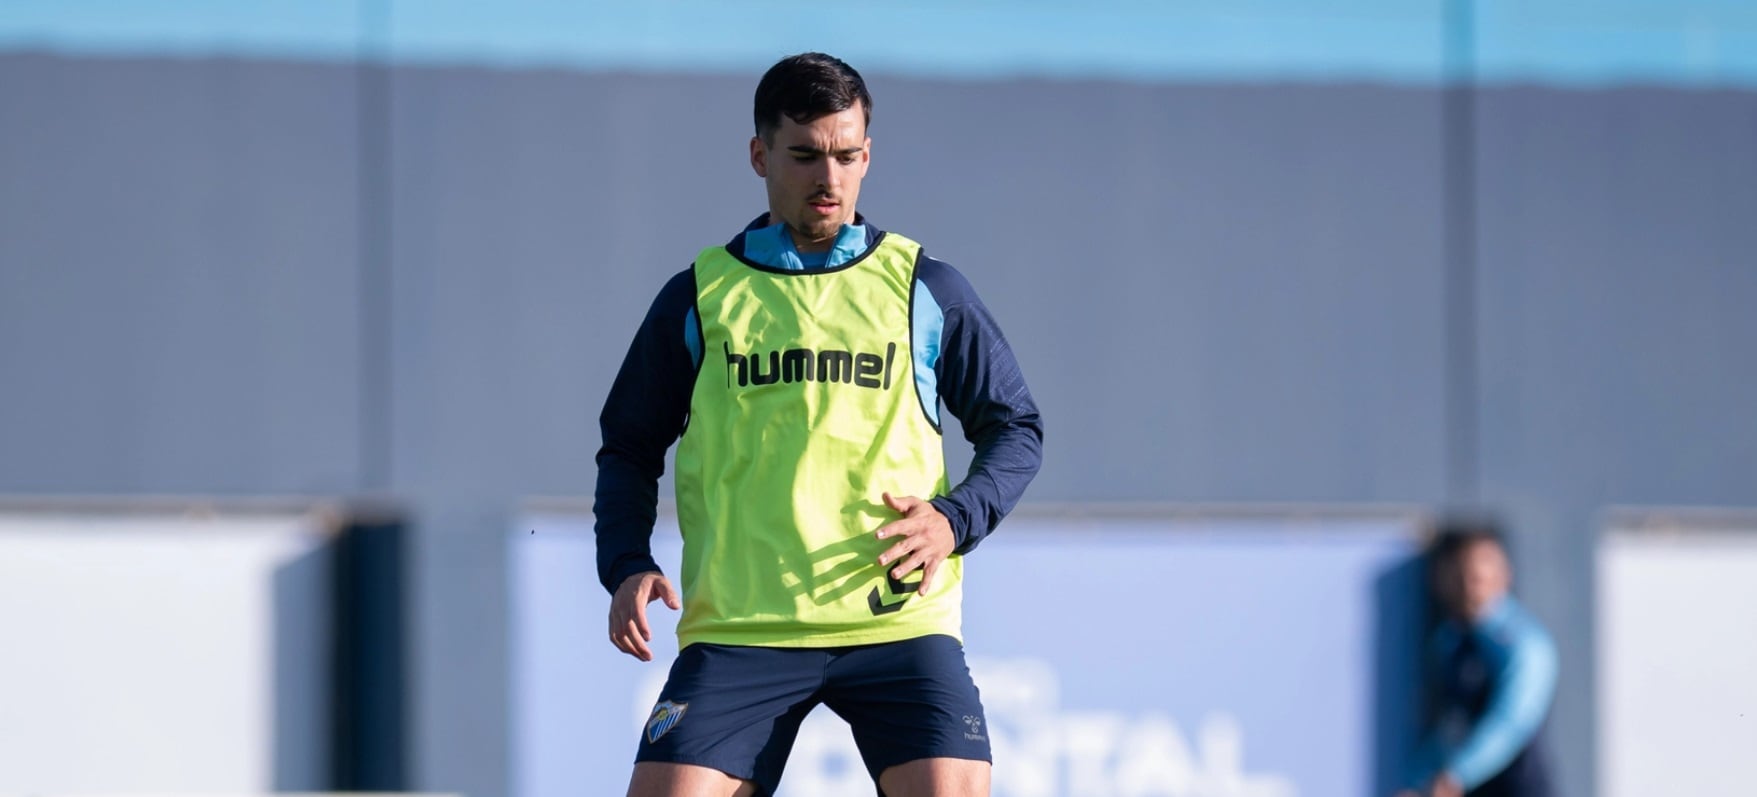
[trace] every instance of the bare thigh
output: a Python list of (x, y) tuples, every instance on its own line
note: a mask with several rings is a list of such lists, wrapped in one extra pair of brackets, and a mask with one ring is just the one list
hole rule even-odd
[(928, 758), (908, 762), (888, 768), (880, 774), (879, 783), (886, 797), (988, 797), (990, 791), (991, 765), (986, 761), (951, 758)]
[(755, 794), (755, 785), (712, 768), (684, 764), (653, 762), (640, 762), (635, 765), (632, 779), (627, 793), (628, 797), (750, 797)]

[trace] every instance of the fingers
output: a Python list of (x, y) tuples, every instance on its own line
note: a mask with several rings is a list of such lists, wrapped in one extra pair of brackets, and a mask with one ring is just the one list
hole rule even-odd
[(882, 497), (887, 507), (901, 515), (908, 517), (922, 505), (926, 503), (919, 498), (911, 496), (894, 496), (888, 492), (883, 492)]
[(642, 589), (637, 594), (637, 598), (632, 607), (632, 614), (633, 626), (640, 639), (644, 641), (651, 641), (651, 631), (647, 621), (646, 605), (651, 598), (644, 594), (648, 590)]
[(881, 539), (896, 536), (912, 536), (921, 531), (927, 530), (928, 526), (919, 518), (904, 517), (883, 525), (877, 530), (877, 537)]
[[(914, 529), (898, 529), (889, 533), (906, 535), (879, 555), (878, 562), (881, 566), (888, 566), (896, 562), (902, 562), (892, 571), (894, 577), (900, 578), (905, 574), (921, 566), (923, 562), (935, 557), (935, 547), (928, 535), (919, 533)], [(949, 552), (938, 553), (937, 558), (944, 558)], [(880, 536), (885, 536), (882, 530)]]
[(648, 643), (653, 637), (647, 614), (648, 603), (662, 599), (669, 608), (678, 609), (681, 605), (680, 597), (667, 578), (657, 572), (638, 576), (631, 576), (612, 598), (609, 616), (609, 633), (612, 644), (619, 650), (644, 661), (652, 661), (654, 657)]
[(633, 617), (613, 606), (610, 625), (610, 640), (617, 649), (642, 661), (652, 661), (652, 654), (645, 642)]
[(884, 491), (882, 498), (887, 507), (904, 516), (879, 528), (875, 535), (880, 539), (901, 536), (899, 540), (879, 555), (878, 562), (882, 567), (890, 567), (889, 577), (900, 582), (907, 574), (919, 569), (923, 573), (916, 592), (924, 596), (930, 592), (939, 568), (951, 553), (955, 540), (945, 519), (930, 503), (911, 496), (896, 496)]
[(663, 600), (666, 606), (674, 610), (681, 610), (680, 598), (668, 579), (661, 578), (656, 585), (655, 596)]
[(616, 648), (643, 661), (652, 661), (652, 653), (646, 643), (652, 638), (645, 616), (646, 598), (644, 594), (647, 590), (644, 584), (628, 593), (629, 600), (620, 595), (612, 602), (610, 639)]
[(882, 566), (887, 566), (891, 563), (900, 559), (912, 551), (915, 546), (912, 538), (906, 537), (888, 548), (880, 554), (877, 561)]
[(937, 559), (930, 550), (924, 548), (915, 550), (901, 563), (890, 570), (891, 577), (900, 581), (911, 572), (925, 567)]
[(650, 649), (640, 635), (632, 620), (622, 623), (620, 629), (612, 634), (612, 642), (620, 650), (642, 661), (652, 661), (653, 657)]
[(890, 570), (890, 577), (899, 580), (917, 569), (925, 569), (921, 594), (925, 594), (933, 573), (951, 551), (940, 549), (928, 535), (912, 533), (882, 552), (878, 559), (879, 565), (888, 567), (896, 563)]

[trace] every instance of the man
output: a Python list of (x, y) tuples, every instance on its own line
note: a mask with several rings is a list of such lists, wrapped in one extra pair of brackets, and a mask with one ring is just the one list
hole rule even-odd
[(1433, 589), (1448, 617), (1434, 632), (1429, 645), (1430, 685), (1433, 689), (1434, 722), (1416, 758), (1412, 793), (1430, 797), (1545, 797), (1552, 792), (1538, 733), (1553, 699), (1557, 676), (1557, 651), (1548, 633), (1510, 594), (1512, 575), (1504, 544), (1493, 528), (1485, 525), (1460, 525), (1441, 534), (1432, 551)]
[[(596, 501), (599, 576), (611, 594), (610, 637), (617, 649), (649, 662), (647, 605), (655, 599), (683, 612), (677, 629), (681, 649), (639, 742), (629, 795), (767, 795), (775, 791), (800, 722), (820, 702), (849, 722), (866, 767), (884, 796), (987, 795), (990, 753), (981, 705), (959, 642), (962, 560), (1014, 506), (1040, 464), (1041, 420), (1006, 340), (964, 277), (903, 236), (878, 230), (854, 209), (871, 157), (871, 98), (858, 72), (834, 57), (810, 52), (775, 63), (757, 85), (749, 163), (766, 185), (769, 210), (723, 246), (710, 247), (662, 289), (637, 334), (604, 406)], [(665, 451), (676, 440), (676, 500), (684, 546), (680, 593), (654, 563), (648, 547)], [(976, 454), (966, 478), (949, 490), (938, 423), (941, 403), (960, 420)]]

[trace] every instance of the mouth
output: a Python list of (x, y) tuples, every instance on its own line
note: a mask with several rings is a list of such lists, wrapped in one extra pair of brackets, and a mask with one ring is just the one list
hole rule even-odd
[(807, 206), (822, 215), (831, 215), (839, 209), (840, 203), (836, 200), (825, 197), (815, 197), (807, 201)]

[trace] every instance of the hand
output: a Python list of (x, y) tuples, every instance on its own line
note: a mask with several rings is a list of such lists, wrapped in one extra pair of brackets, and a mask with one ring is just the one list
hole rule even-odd
[(609, 613), (609, 629), (610, 639), (617, 649), (629, 654), (642, 661), (652, 661), (653, 656), (647, 644), (651, 639), (651, 632), (646, 615), (647, 604), (655, 600), (661, 600), (674, 611), (682, 606), (678, 595), (667, 578), (661, 572), (651, 571), (629, 576), (620, 584), (612, 598)]
[(1462, 785), (1451, 773), (1443, 772), (1432, 781), (1429, 792), (1430, 797), (1462, 797), (1463, 793)]
[(887, 492), (882, 495), (885, 504), (903, 517), (879, 528), (875, 535), (880, 539), (902, 538), (880, 555), (878, 562), (881, 566), (891, 566), (890, 577), (897, 580), (918, 569), (924, 570), (918, 593), (925, 596), (929, 592), (938, 569), (955, 548), (955, 536), (947, 519), (928, 501), (909, 496), (894, 497)]

